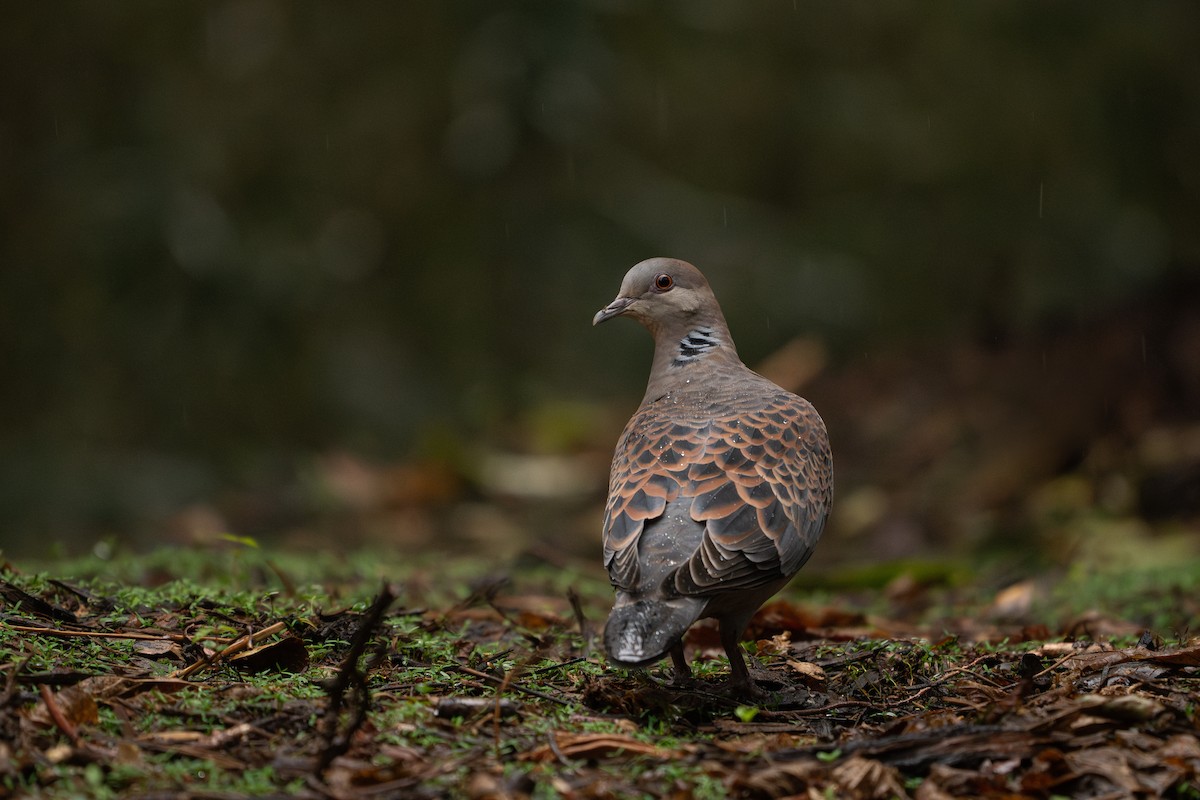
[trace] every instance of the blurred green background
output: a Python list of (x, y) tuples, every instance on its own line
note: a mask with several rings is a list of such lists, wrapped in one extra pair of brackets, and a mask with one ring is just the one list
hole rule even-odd
[(845, 549), (905, 556), (945, 547), (1061, 546), (1060, 531), (1118, 526), (1120, 537), (1196, 536), (1200, 406), (1196, 277), (1200, 260), (1200, 8), (1193, 3), (595, 2), (338, 3), (237, 0), (209, 3), (6, 3), (0, 46), (0, 545), (7, 553), (46, 553), (200, 540), (227, 532), (319, 548), (361, 541), (503, 550), (539, 542), (594, 551), (610, 447), (645, 384), (650, 343), (634, 324), (589, 327), (632, 263), (656, 254), (690, 259), (711, 277), (746, 361), (787, 373), (829, 419), (840, 471), (836, 529)]

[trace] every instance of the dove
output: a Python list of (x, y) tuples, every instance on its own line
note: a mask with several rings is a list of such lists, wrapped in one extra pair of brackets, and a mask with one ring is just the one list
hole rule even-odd
[(812, 555), (832, 505), (833, 465), (828, 433), (821, 418), (811, 403), (750, 370), (740, 359), (716, 297), (702, 273), (686, 261), (654, 257), (634, 265), (625, 276), (616, 298), (593, 317), (593, 326), (622, 315), (638, 321), (654, 336), (654, 353), (645, 396), (620, 437), (612, 460), (602, 536), (604, 561), (616, 598), (604, 630), (604, 647), (612, 664), (641, 669), (670, 655), (677, 680), (691, 678), (682, 637), (696, 620), (715, 617), (730, 667), (729, 687), (736, 692), (757, 693), (738, 642), (755, 612), (799, 571)]

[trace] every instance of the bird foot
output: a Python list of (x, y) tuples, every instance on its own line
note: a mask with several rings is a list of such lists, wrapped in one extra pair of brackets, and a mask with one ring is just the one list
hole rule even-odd
[(738, 680), (731, 677), (721, 688), (730, 696), (739, 699), (746, 700), (761, 701), (769, 698), (770, 694), (752, 680)]
[(699, 680), (690, 674), (683, 674), (675, 672), (667, 683), (669, 687), (674, 689), (689, 690), (696, 688), (699, 684)]

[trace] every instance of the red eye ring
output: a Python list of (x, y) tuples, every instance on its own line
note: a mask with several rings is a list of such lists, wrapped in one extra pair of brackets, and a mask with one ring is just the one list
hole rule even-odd
[(668, 273), (660, 273), (654, 277), (653, 285), (656, 291), (663, 292), (670, 290), (674, 284), (673, 278)]

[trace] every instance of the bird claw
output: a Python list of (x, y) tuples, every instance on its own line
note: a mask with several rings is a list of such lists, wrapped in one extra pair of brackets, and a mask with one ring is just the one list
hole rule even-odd
[(689, 674), (684, 675), (676, 672), (666, 684), (673, 689), (688, 690), (694, 689), (699, 685), (699, 681), (693, 676)]
[(739, 699), (761, 701), (769, 698), (769, 693), (764, 690), (752, 681), (746, 682), (730, 679), (724, 686), (725, 691), (731, 696)]

